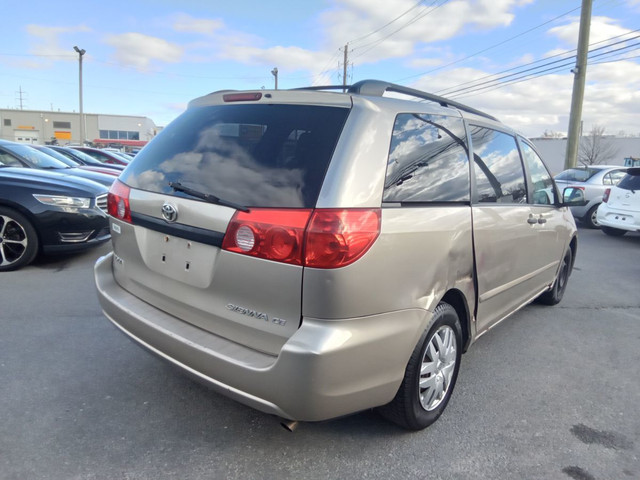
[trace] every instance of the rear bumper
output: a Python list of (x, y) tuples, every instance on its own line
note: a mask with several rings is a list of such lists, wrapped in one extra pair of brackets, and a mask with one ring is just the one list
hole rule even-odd
[(640, 231), (640, 216), (637, 212), (617, 210), (617, 209), (609, 207), (609, 205), (603, 203), (599, 208), (597, 216), (598, 222), (601, 226), (609, 227), (633, 232)]
[(327, 321), (305, 318), (296, 333), (286, 342), (277, 356), (261, 353), (197, 328), (161, 311), (130, 294), (116, 283), (112, 271), (113, 253), (98, 259), (95, 268), (95, 277), (100, 304), (109, 320), (136, 342), (203, 381), (219, 392), (256, 409), (293, 420), (310, 421), (324, 420), (385, 404), (392, 400), (402, 380), (408, 359), (429, 319), (429, 313), (422, 310), (408, 310), (359, 318)]

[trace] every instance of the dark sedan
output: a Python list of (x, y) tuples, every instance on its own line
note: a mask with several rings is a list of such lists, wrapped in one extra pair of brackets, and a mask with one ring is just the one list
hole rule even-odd
[(114, 176), (101, 173), (88, 171), (78, 168), (73, 168), (46, 154), (27, 145), (4, 140), (0, 140), (0, 166), (22, 167), (51, 170), (82, 177), (102, 184), (108, 187), (112, 184), (115, 178)]
[(36, 169), (4, 167), (0, 169), (0, 271), (15, 270), (28, 264), (41, 252), (47, 254), (80, 250), (101, 244), (110, 239), (107, 212), (107, 189), (102, 185), (77, 177)]
[(108, 164), (100, 161), (77, 149), (64, 146), (50, 145), (47, 147), (56, 151), (66, 156), (66, 157), (83, 165), (89, 166), (100, 167), (117, 170), (119, 174), (125, 167), (124, 165)]
[(29, 145), (29, 147), (37, 150), (56, 159), (69, 167), (105, 174), (116, 176), (119, 176), (120, 171), (112, 168), (107, 168), (104, 166), (96, 166), (84, 165), (73, 159), (66, 156), (62, 153), (47, 146), (37, 145)]
[(90, 147), (71, 146), (72, 149), (81, 151), (86, 154), (104, 163), (109, 164), (121, 165), (126, 166), (131, 162), (111, 152)]

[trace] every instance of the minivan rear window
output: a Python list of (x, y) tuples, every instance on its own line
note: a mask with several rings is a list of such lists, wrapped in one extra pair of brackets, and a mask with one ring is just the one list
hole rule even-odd
[(308, 208), (315, 206), (328, 165), (349, 112), (348, 108), (338, 107), (299, 105), (243, 105), (200, 106), (189, 109), (169, 125), (147, 146), (140, 152), (121, 176), (121, 180), (133, 188), (178, 196), (188, 196), (170, 189), (169, 182), (178, 182), (189, 188), (249, 207)]

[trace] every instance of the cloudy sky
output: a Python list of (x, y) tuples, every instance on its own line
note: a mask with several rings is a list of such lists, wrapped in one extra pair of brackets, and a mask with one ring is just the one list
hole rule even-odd
[[(14, 2), (11, 9), (3, 8), (3, 27), (0, 31), (0, 108), (19, 108), (21, 97), (24, 109), (78, 111), (78, 57), (72, 46), (87, 50), (83, 64), (85, 113), (145, 115), (164, 126), (182, 111), (189, 100), (219, 89), (255, 89), (275, 87), (272, 69), (277, 66), (279, 88), (342, 83), (344, 50), (347, 44), (349, 83), (372, 77), (445, 95), (494, 115), (530, 136), (566, 131), (572, 89), (581, 2), (577, 0), (325, 0), (287, 1), (149, 0), (97, 2), (35, 0), (24, 5)], [(585, 131), (598, 124), (608, 132), (640, 135), (640, 0), (593, 0), (590, 52), (583, 116)]]

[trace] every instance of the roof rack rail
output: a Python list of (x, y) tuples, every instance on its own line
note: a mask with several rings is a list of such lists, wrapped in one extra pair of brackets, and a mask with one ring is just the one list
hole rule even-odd
[(296, 88), (291, 90), (344, 90), (348, 93), (372, 96), (378, 96), (382, 97), (385, 92), (395, 92), (434, 102), (444, 107), (452, 107), (463, 111), (481, 116), (495, 121), (499, 121), (496, 117), (484, 112), (458, 102), (419, 90), (387, 82), (376, 80), (363, 80), (351, 85), (340, 85), (312, 86)]
[(395, 92), (434, 102), (444, 107), (453, 107), (463, 111), (485, 117), (497, 121), (499, 120), (491, 115), (455, 101), (419, 90), (387, 82), (376, 80), (362, 80), (348, 87), (348, 93), (352, 93), (373, 96), (382, 96), (386, 92)]

